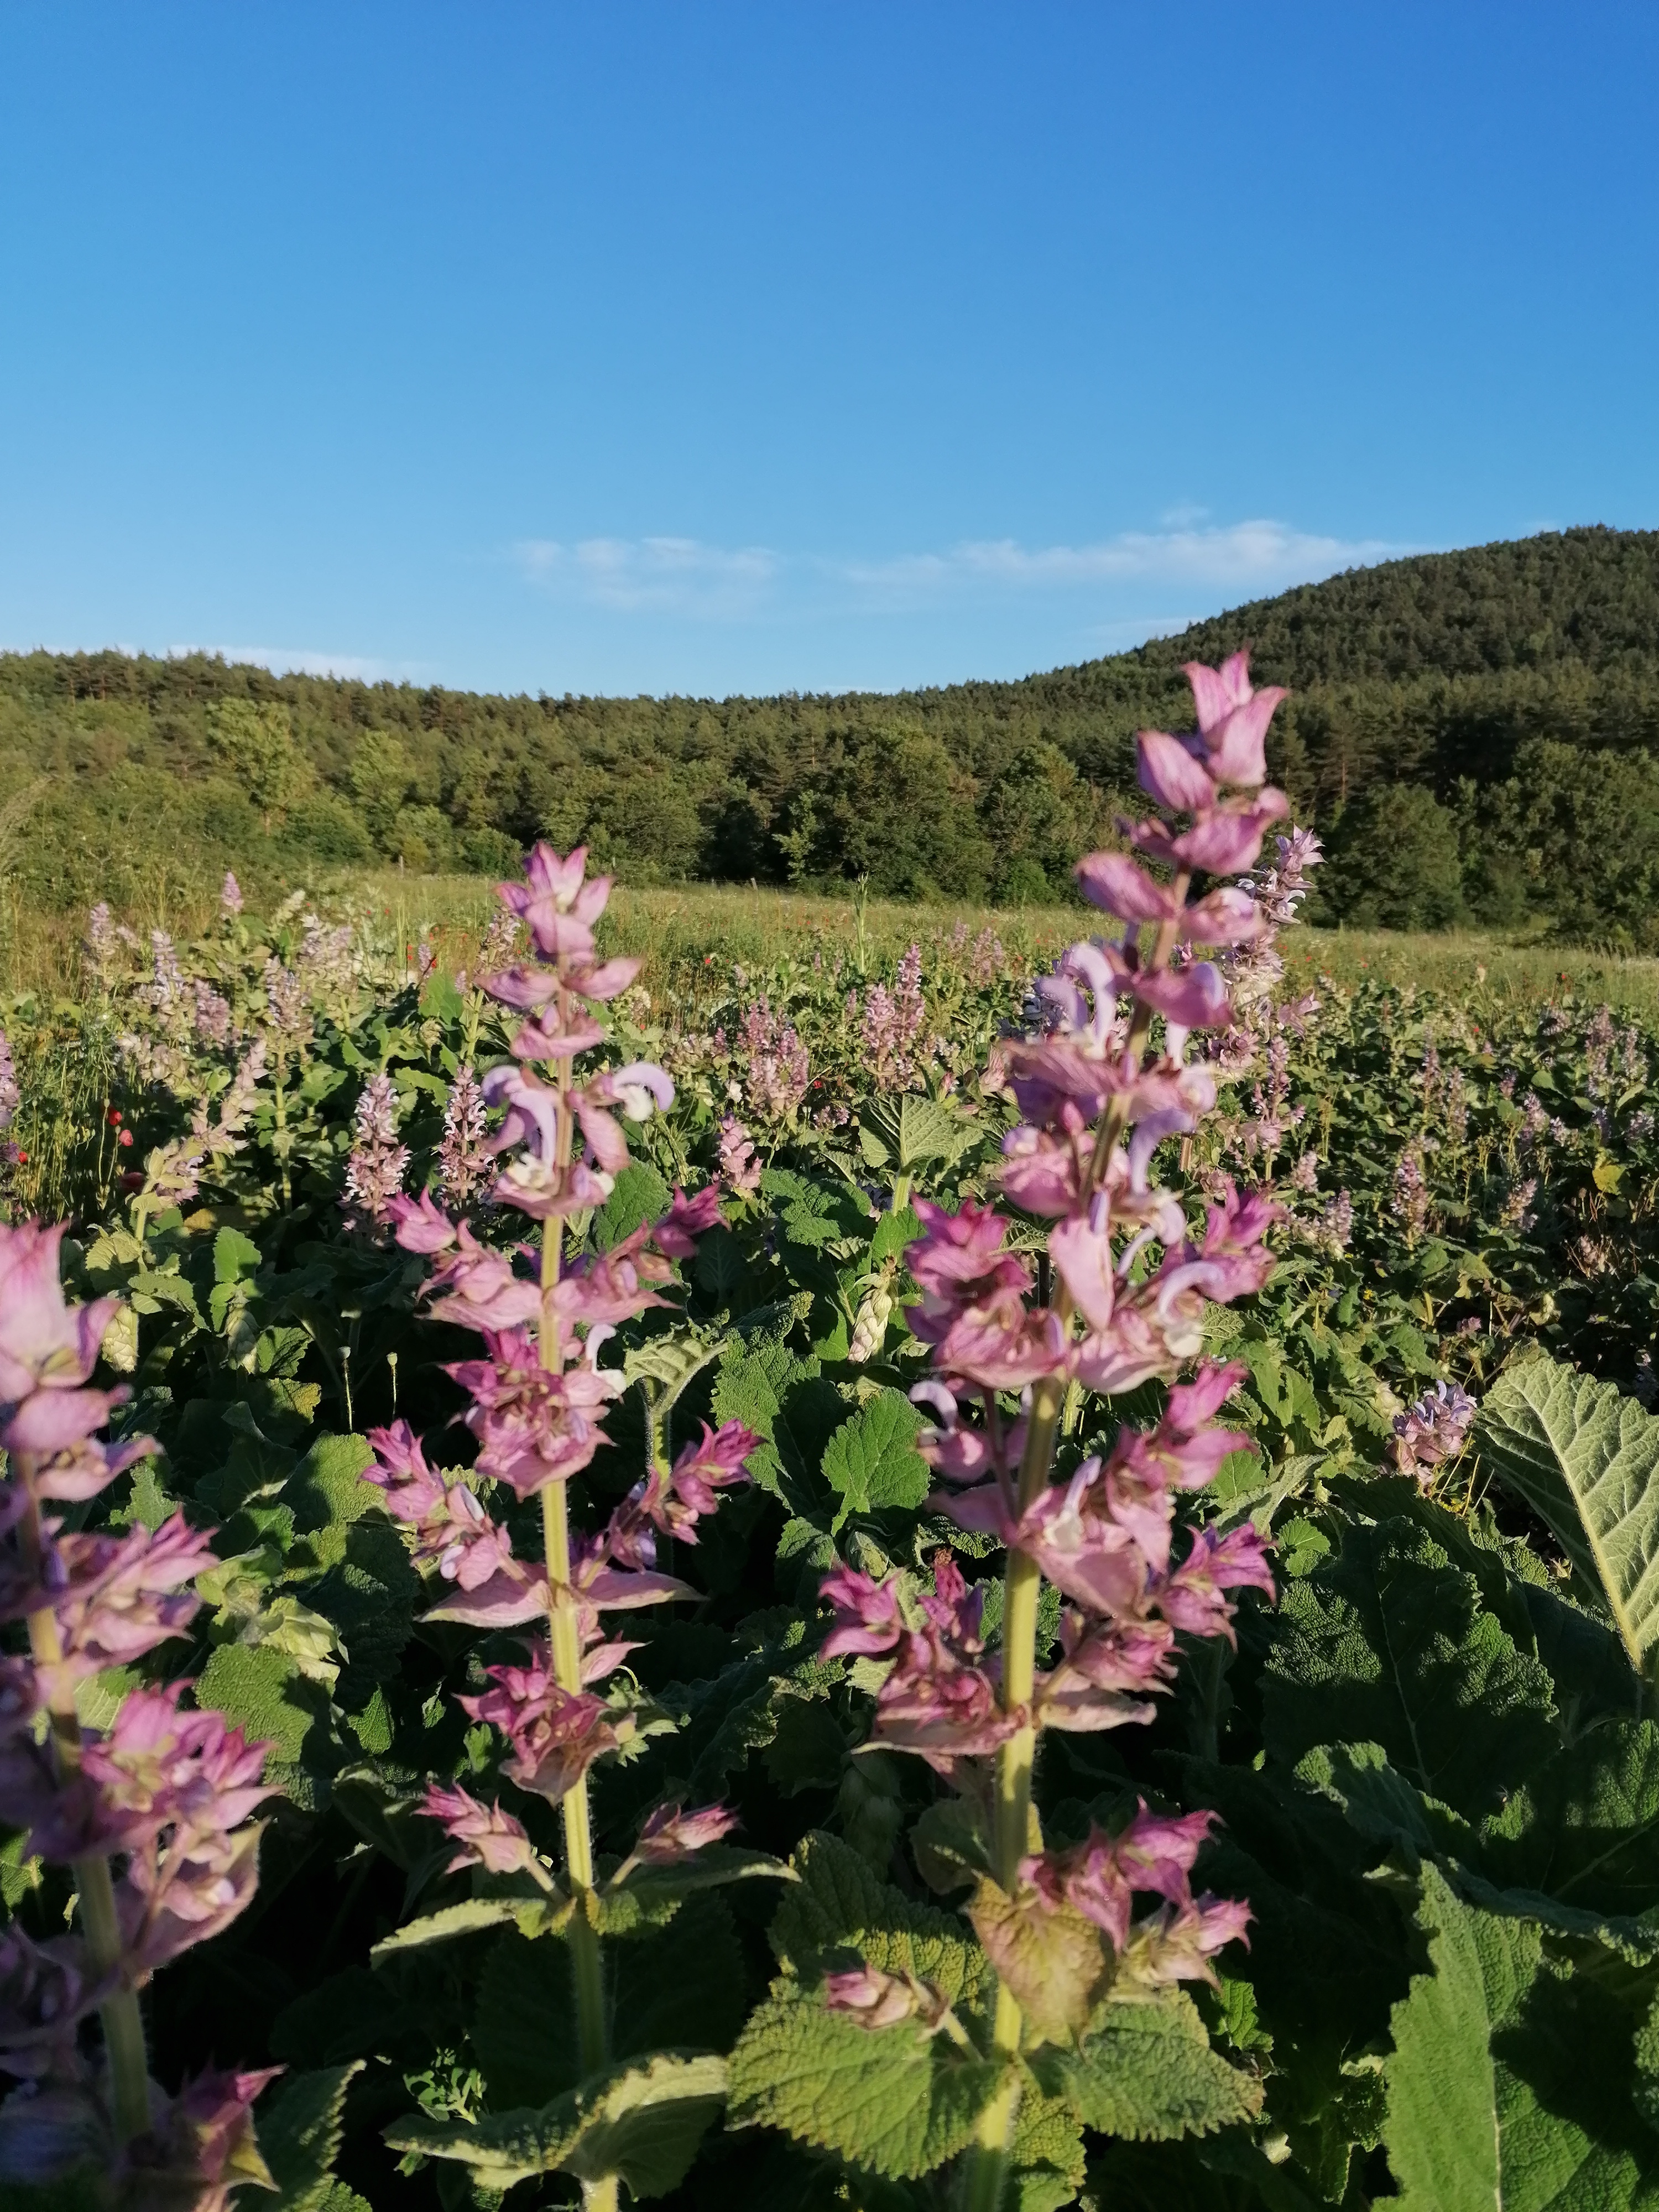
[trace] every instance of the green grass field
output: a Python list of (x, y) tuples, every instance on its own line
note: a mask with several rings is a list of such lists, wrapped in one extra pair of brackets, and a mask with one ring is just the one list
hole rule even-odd
[[(961, 928), (972, 939), (988, 927), (1011, 952), (1046, 957), (1088, 928), (1088, 915), (1075, 908), (995, 908), (944, 903), (922, 905), (724, 884), (617, 890), (606, 921), (608, 940), (643, 956), (647, 988), (670, 988), (678, 969), (714, 959), (763, 969), (781, 958), (854, 951), (860, 934), (873, 957), (894, 957), (913, 940), (927, 949)], [(1439, 991), (1470, 1005), (1538, 1003), (1565, 995), (1605, 1002), (1659, 1020), (1659, 961), (1553, 945), (1513, 945), (1476, 933), (1414, 934), (1298, 928), (1285, 939), (1289, 968), (1351, 985), (1368, 978)], [(492, 884), (472, 875), (413, 876), (390, 870), (316, 884), (316, 901), (327, 914), (362, 917), (378, 936), (413, 947), (424, 932), (436, 938), (445, 956), (462, 963), (495, 907)], [(7, 997), (73, 995), (78, 982), (78, 927), (30, 908), (9, 889), (0, 890), (0, 975)], [(149, 908), (125, 917), (141, 934), (159, 927), (184, 939), (204, 927), (215, 909), (206, 898), (181, 904), (159, 893)]]

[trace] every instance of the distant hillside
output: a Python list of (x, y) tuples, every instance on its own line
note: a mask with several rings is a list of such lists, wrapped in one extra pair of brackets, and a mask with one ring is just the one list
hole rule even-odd
[[(1350, 842), (1388, 805), (1405, 805), (1439, 851), (1440, 902), (1519, 917), (1563, 908), (1547, 852), (1581, 832), (1525, 819), (1531, 788), (1588, 748), (1611, 748), (1639, 785), (1659, 751), (1659, 534), (1591, 528), (1383, 564), (1242, 607), (1133, 652), (1027, 678), (896, 694), (723, 700), (511, 697), (289, 676), (206, 659), (38, 654), (0, 657), (0, 755), (10, 787), (34, 790), (28, 827), (0, 858), (34, 895), (66, 906), (100, 895), (131, 903), (166, 881), (231, 864), (279, 881), (398, 853), (411, 865), (494, 868), (534, 835), (588, 843), (637, 880), (707, 876), (811, 882), (867, 873), (878, 890), (1026, 899), (1062, 895), (1075, 852), (1103, 834), (1133, 781), (1133, 732), (1188, 719), (1181, 664), (1251, 645), (1257, 678), (1289, 684), (1273, 766), (1304, 817)], [(1625, 927), (1619, 908), (1569, 926)]]

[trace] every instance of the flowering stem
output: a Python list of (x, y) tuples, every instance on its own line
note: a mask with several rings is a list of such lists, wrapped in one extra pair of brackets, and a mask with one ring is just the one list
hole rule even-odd
[[(148, 2064), (142, 2015), (136, 1991), (121, 1985), (105, 1999), (100, 2008), (110, 2073), (111, 2095), (118, 2137), (123, 2142), (147, 2130), (149, 2124)], [(122, 1959), (122, 1943), (109, 1860), (97, 1853), (73, 1863), (85, 1936), (100, 1978), (118, 1971)], [(61, 1779), (80, 1765), (81, 1740), (71, 1688), (56, 1688), (49, 1705), (53, 1762)], [(58, 1620), (48, 1606), (29, 1613), (28, 1626), (32, 1657), (59, 1681), (64, 1655)], [(30, 1456), (19, 1453), (16, 1464), (27, 1501), (18, 1532), (25, 1564), (38, 1571), (41, 1558), (40, 1523)]]
[[(1021, 1716), (1021, 1724), (998, 1753), (994, 1786), (993, 1856), (998, 1885), (1010, 1896), (1018, 1888), (1020, 1861), (1041, 1843), (1031, 1836), (1031, 1790), (1036, 1738), (1030, 1711), (1035, 1686), (1035, 1644), (1042, 1578), (1036, 1559), (1016, 1547), (1007, 1553), (1002, 1628), (1002, 1707), (1005, 1714)], [(980, 2118), (964, 2177), (965, 2212), (998, 2212), (1002, 2203), (1020, 2097), (1018, 2059), (1024, 2027), (1020, 2008), (1011, 1991), (1000, 1982), (993, 2034), (994, 2053), (1009, 2063), (1006, 2081)], [(1060, 1376), (1048, 1375), (1035, 1384), (1019, 1478), (1016, 1512), (1024, 1516), (1048, 1486), (1068, 1387)], [(1110, 1100), (1103, 1116), (1080, 1204), (1085, 1207), (1098, 1188), (1127, 1121), (1127, 1100), (1121, 1094)], [(1139, 1065), (1151, 1033), (1152, 1008), (1138, 1003), (1124, 1045), (1125, 1060)], [(1175, 924), (1165, 924), (1159, 931), (1148, 968), (1165, 967), (1176, 939)], [(1069, 1337), (1073, 1308), (1071, 1294), (1062, 1281), (1053, 1304), (1063, 1334)], [(1188, 878), (1176, 878), (1184, 898)]]
[[(569, 1929), (580, 2045), (585, 2074), (599, 2070), (609, 2055), (599, 1936), (592, 1915), (594, 1876), (588, 1795), (585, 1776), (563, 1796), (561, 1807), (566, 1848), (567, 1870), (575, 1907)], [(541, 1491), (545, 1563), (549, 1581), (550, 1643), (556, 1678), (562, 1689), (573, 1695), (581, 1692), (580, 1643), (577, 1613), (571, 1597), (571, 1559), (568, 1484), (556, 1479)], [(557, 1373), (562, 1365), (562, 1329), (550, 1297), (560, 1279), (562, 1260), (562, 1216), (550, 1214), (544, 1220), (541, 1273), (543, 1301), (538, 1336), (542, 1368)], [(571, 1158), (573, 1121), (568, 1101), (571, 1062), (559, 1062), (559, 1166), (562, 1180)], [(616, 2204), (615, 2183), (593, 2185), (586, 2200), (600, 2212)], [(592, 2193), (609, 2186), (610, 2197)]]

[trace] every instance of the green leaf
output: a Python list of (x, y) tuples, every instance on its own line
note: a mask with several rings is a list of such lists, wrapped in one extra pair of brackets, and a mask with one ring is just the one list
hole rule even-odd
[(377, 1962), (397, 1954), (511, 1922), (515, 1918), (517, 1907), (512, 1899), (480, 1898), (465, 1900), (413, 1921), (374, 1945), (369, 1956)]
[(1517, 1789), (1500, 1812), (1485, 1822), (1481, 1833), (1481, 1863), (1502, 1886), (1540, 1892), (1571, 1906), (1608, 1916), (1638, 1916), (1659, 1905), (1659, 1729), (1652, 1722), (1626, 1719), (1605, 1723), (1561, 1751), (1538, 1773)]
[(1602, 1589), (1632, 1662), (1638, 1667), (1659, 1635), (1659, 1419), (1609, 1384), (1539, 1355), (1501, 1374), (1481, 1408), (1474, 1433), (1480, 1458), (1544, 1519), (1580, 1573)]
[(1263, 1734), (1271, 1752), (1291, 1765), (1320, 1744), (1367, 1742), (1381, 1746), (1393, 1768), (1425, 1796), (1440, 1799), (1467, 1818), (1480, 1818), (1549, 1756), (1556, 1742), (1550, 1681), (1538, 1660), (1522, 1655), (1495, 1619), (1482, 1608), (1476, 1579), (1453, 1568), (1444, 1552), (1422, 1530), (1395, 1521), (1346, 1528), (1338, 1553), (1285, 1589), (1265, 1676)]
[(714, 2054), (687, 2057), (664, 2051), (643, 2065), (611, 2069), (538, 2110), (519, 2110), (475, 2124), (454, 2123), (436, 2126), (405, 2124), (386, 2131), (392, 2148), (461, 2160), (485, 2186), (505, 2188), (539, 2174), (560, 2170), (592, 2182), (618, 2175), (636, 2198), (659, 2197), (678, 2187), (726, 2093), (726, 2062)]
[(1412, 1857), (1437, 1855), (1470, 1857), (1474, 1838), (1468, 1824), (1446, 1806), (1423, 1795), (1393, 1770), (1380, 1746), (1368, 1742), (1316, 1747), (1304, 1757), (1295, 1770), (1297, 1780), (1326, 1794), (1343, 1808), (1351, 1823), (1366, 1838), (1386, 1847), (1403, 1848)]
[(1074, 2203), (1085, 2179), (1086, 2153), (1076, 2118), (1062, 2099), (1045, 2097), (1034, 2080), (1023, 2089), (1018, 2107), (1012, 2155), (1012, 2199), (1018, 2212), (1055, 2212)]
[(907, 1205), (901, 1209), (883, 1213), (871, 1240), (870, 1255), (872, 1266), (876, 1267), (890, 1258), (902, 1255), (908, 1247), (921, 1237), (922, 1231), (921, 1218), (912, 1206)]
[(1393, 2015), (1394, 2053), (1387, 2066), (1386, 2149), (1407, 2212), (1624, 2212), (1652, 2205), (1659, 2184), (1659, 2140), (1644, 2126), (1636, 2102), (1635, 2029), (1641, 2019), (1596, 1978), (1553, 1969), (1537, 1923), (1484, 1912), (1463, 1903), (1435, 1866), (1424, 1867), (1418, 1923), (1428, 1940), (1429, 1972), (1415, 1977)]
[(283, 1499), (294, 1510), (295, 1529), (301, 1534), (353, 1523), (383, 1501), (383, 1492), (362, 1480), (362, 1472), (371, 1462), (374, 1455), (365, 1437), (349, 1435), (317, 1437), (283, 1487)]
[(1002, 2079), (1002, 2067), (967, 2055), (945, 2034), (930, 2035), (913, 2021), (873, 2032), (811, 1997), (787, 1994), (757, 2008), (732, 2055), (729, 2126), (769, 2125), (891, 2179), (928, 2173), (962, 2148)]
[(798, 1848), (793, 1862), (800, 1880), (787, 1894), (772, 1923), (769, 1938), (783, 1966), (797, 1974), (810, 1973), (824, 1954), (854, 1949), (880, 1971), (898, 1974), (908, 1972), (937, 1985), (953, 2005), (975, 1987), (985, 1967), (981, 1953), (968, 1938), (959, 1917), (912, 1900), (881, 1881), (867, 1862), (838, 1838), (814, 1832)]
[(194, 1687), (197, 1705), (222, 1711), (232, 1723), (242, 1727), (249, 1741), (270, 1741), (274, 1759), (292, 1766), (305, 1763), (308, 1749), (318, 1753), (312, 1764), (325, 1763), (327, 1696), (306, 1678), (295, 1657), (270, 1645), (226, 1644), (215, 1649)]
[(272, 2212), (319, 2212), (331, 2188), (330, 2173), (342, 2140), (343, 2106), (348, 2087), (363, 2063), (358, 2059), (349, 2063), (286, 2077), (274, 2091), (268, 2111), (258, 2116), (257, 2139), (278, 2192), (273, 2197), (260, 2196), (259, 2202)]
[(1079, 2051), (1043, 2053), (1033, 2063), (1033, 2070), (1048, 2093), (1062, 2098), (1085, 2126), (1130, 2140), (1160, 2140), (1204, 2134), (1255, 2118), (1261, 2108), (1262, 2087), (1255, 2075), (1232, 2066), (1210, 2046), (1202, 2020), (1189, 1997), (1173, 1990), (1153, 2000), (1110, 2002)]
[(227, 1226), (216, 1232), (213, 1246), (215, 1282), (220, 1285), (232, 1284), (257, 1271), (263, 1259), (258, 1249), (244, 1233)]
[(866, 1160), (876, 1168), (896, 1163), (900, 1171), (908, 1174), (924, 1163), (937, 1162), (948, 1167), (966, 1150), (978, 1133), (975, 1126), (944, 1102), (908, 1092), (896, 1099), (883, 1098), (865, 1106), (860, 1117), (860, 1142)]
[(806, 1789), (833, 1789), (838, 1784), (848, 1759), (848, 1745), (842, 1727), (826, 1705), (787, 1698), (781, 1706), (776, 1734), (764, 1752), (764, 1765), (769, 1783), (784, 1796), (792, 1796)]
[(839, 1528), (849, 1515), (886, 1507), (915, 1508), (923, 1501), (932, 1480), (931, 1472), (915, 1446), (915, 1439), (926, 1423), (902, 1391), (886, 1387), (842, 1424), (830, 1439), (823, 1457), (823, 1474), (843, 1502), (835, 1525)]
[(845, 1403), (833, 1384), (822, 1377), (818, 1358), (799, 1356), (775, 1338), (746, 1351), (732, 1346), (715, 1376), (712, 1411), (716, 1422), (740, 1419), (763, 1438), (763, 1448), (751, 1455), (747, 1464), (756, 1481), (795, 1512), (805, 1512), (825, 1501), (819, 1468), (827, 1440), (846, 1413)]
[(592, 1235), (599, 1250), (606, 1252), (643, 1224), (659, 1218), (670, 1206), (672, 1193), (660, 1174), (647, 1162), (635, 1160), (620, 1170), (608, 1200), (594, 1218)]

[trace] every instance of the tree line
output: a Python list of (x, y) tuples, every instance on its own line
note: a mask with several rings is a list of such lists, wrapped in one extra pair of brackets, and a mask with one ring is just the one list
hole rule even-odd
[(582, 842), (635, 883), (706, 878), (811, 885), (865, 876), (878, 893), (1031, 902), (1066, 896), (1075, 856), (1113, 836), (1115, 814), (1133, 802), (1133, 732), (1181, 724), (1188, 708), (1181, 663), (1252, 645), (1256, 679), (1291, 687), (1276, 724), (1271, 770), (1342, 860), (1325, 874), (1325, 916), (1421, 927), (1464, 917), (1650, 944), (1659, 872), (1659, 534), (1595, 527), (1382, 564), (1251, 604), (1126, 653), (1030, 678), (890, 694), (708, 699), (500, 696), (265, 672), (198, 655), (161, 659), (110, 653), (0, 656), (0, 755), (12, 797), (0, 860), (29, 894), (58, 907), (136, 896), (155, 872), (233, 866), (276, 881), (393, 858), (410, 867), (499, 872), (535, 836)]

